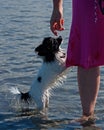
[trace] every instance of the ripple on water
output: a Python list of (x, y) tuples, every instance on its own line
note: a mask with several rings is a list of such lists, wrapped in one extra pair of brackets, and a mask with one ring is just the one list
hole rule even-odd
[[(44, 0), (46, 1), (38, 0), (0, 0), (0, 130), (30, 130), (37, 129), (62, 130), (69, 130), (81, 129), (80, 126), (69, 125), (70, 121), (71, 120), (81, 116), (81, 108), (78, 90), (76, 76), (76, 68), (74, 68), (69, 72), (68, 77), (64, 84), (60, 87), (53, 91), (53, 94), (50, 99), (49, 111), (47, 113), (47, 117), (42, 117), (36, 113), (34, 114), (20, 113), (20, 107), (17, 103), (16, 97), (9, 92), (9, 87), (18, 87), (22, 91), (27, 91), (30, 87), (33, 79), (37, 72), (39, 67), (41, 64), (41, 59), (35, 56), (34, 50), (37, 45), (40, 44), (44, 37), (53, 36), (50, 30), (49, 25), (50, 18), (52, 9), (52, 1)], [(71, 1), (67, 0), (64, 3), (65, 11), (64, 9), (65, 27), (66, 28), (64, 32), (61, 32), (58, 34), (63, 36), (64, 41), (62, 45), (65, 50), (66, 48), (69, 35), (69, 31), (71, 22)], [(104, 97), (103, 88), (103, 75), (101, 81), (101, 88), (98, 99), (96, 110), (97, 116), (101, 119), (95, 123), (100, 127), (104, 127), (103, 120), (104, 122), (103, 111), (103, 101)], [(102, 67), (102, 76), (104, 70)], [(31, 106), (33, 111), (34, 107), (35, 106)], [(16, 116), (20, 114), (22, 116)]]

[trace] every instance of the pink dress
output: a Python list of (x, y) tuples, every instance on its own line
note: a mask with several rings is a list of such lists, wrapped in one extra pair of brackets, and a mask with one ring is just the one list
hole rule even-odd
[(104, 1), (102, 0), (72, 0), (73, 4), (73, 10), (72, 23), (71, 30), (70, 34), (68, 47), (67, 54), (66, 65), (67, 67), (72, 66), (80, 66), (86, 68), (94, 67), (102, 65), (104, 65)]

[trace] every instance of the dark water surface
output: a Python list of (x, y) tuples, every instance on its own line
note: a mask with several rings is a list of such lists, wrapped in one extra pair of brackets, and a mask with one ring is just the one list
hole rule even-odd
[[(18, 103), (15, 97), (10, 93), (9, 89), (12, 87), (17, 87), (21, 90), (24, 91), (28, 90), (34, 77), (36, 74), (39, 67), (41, 63), (41, 60), (37, 58), (34, 52), (34, 47), (41, 43), (41, 42), (44, 37), (52, 35), (49, 28), (49, 22), (51, 14), (52, 6), (52, 1), (44, 0), (45, 1), (39, 0), (0, 0), (0, 129), (3, 130), (78, 130), (83, 128), (77, 124), (70, 124), (70, 121), (80, 117), (82, 112), (80, 102), (77, 84), (76, 72), (76, 68), (74, 68), (69, 72), (65, 83), (59, 88), (55, 89), (50, 100), (50, 105), (48, 110), (47, 115), (42, 116), (37, 113), (34, 109), (35, 108), (32, 104), (30, 111), (21, 112), (21, 107)], [(98, 130), (99, 128), (104, 129), (104, 87), (103, 89), (104, 83), (103, 79), (104, 77), (104, 69), (102, 66), (101, 71), (101, 86), (95, 112), (98, 118), (95, 124), (96, 127), (89, 127), (88, 129), (94, 129)], [(67, 44), (70, 27), (71, 21), (71, 0), (64, 0), (64, 8), (65, 26), (66, 30), (59, 34), (63, 36), (64, 40), (62, 47), (65, 49), (67, 48)]]

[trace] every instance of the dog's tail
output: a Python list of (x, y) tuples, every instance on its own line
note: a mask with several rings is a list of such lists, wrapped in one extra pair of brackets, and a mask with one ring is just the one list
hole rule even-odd
[(20, 100), (26, 102), (24, 103), (28, 103), (28, 105), (31, 100), (31, 94), (30, 96), (29, 92), (24, 93), (18, 90), (20, 89), (12, 87), (10, 90), (11, 93), (16, 95), (20, 95)]

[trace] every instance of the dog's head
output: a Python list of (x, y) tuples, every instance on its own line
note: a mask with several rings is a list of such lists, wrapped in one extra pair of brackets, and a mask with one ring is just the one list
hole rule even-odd
[(59, 47), (62, 41), (62, 37), (60, 36), (57, 38), (50, 37), (44, 38), (44, 39), (41, 45), (38, 46), (35, 50), (35, 52), (37, 52), (39, 56), (43, 56), (45, 61), (48, 62), (54, 61), (55, 55), (59, 50)]

